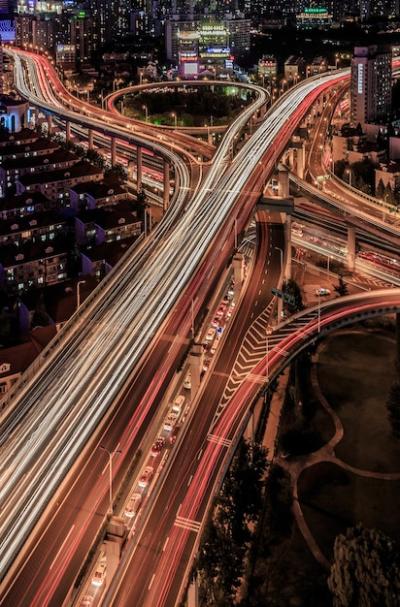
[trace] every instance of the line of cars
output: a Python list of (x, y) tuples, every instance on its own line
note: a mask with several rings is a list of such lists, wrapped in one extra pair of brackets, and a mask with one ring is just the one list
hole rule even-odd
[[(153, 443), (145, 466), (127, 498), (122, 513), (129, 528), (133, 527), (143, 505), (150, 486), (155, 477), (156, 471), (163, 461), (163, 455), (175, 442), (180, 428), (183, 422), (186, 410), (187, 395), (179, 393), (169, 405), (158, 435)], [(225, 297), (221, 302), (216, 311), (205, 336), (206, 354), (208, 358), (213, 356), (226, 324), (232, 316), (234, 305), (233, 298), (234, 292), (231, 284)], [(94, 593), (104, 584), (106, 573), (106, 560), (105, 555), (101, 553), (91, 580)], [(80, 607), (91, 607), (95, 597), (91, 594), (85, 594), (79, 603)], [(190, 370), (186, 373), (182, 385), (184, 390), (191, 390), (191, 375)], [(209, 360), (205, 360), (203, 372), (208, 368)]]
[(400, 260), (394, 257), (389, 257), (380, 253), (373, 251), (365, 251), (367, 250), (358, 252), (358, 257), (368, 262), (384, 267), (393, 271), (400, 271)]

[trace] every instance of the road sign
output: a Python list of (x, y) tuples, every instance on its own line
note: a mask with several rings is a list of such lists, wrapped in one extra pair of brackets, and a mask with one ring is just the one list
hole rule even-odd
[(271, 290), (272, 294), (280, 298), (286, 303), (290, 305), (295, 305), (296, 301), (294, 296), (284, 292), (281, 290), (276, 288), (272, 288)]

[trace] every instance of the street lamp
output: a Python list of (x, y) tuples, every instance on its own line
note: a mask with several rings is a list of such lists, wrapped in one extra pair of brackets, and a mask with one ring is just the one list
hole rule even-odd
[(176, 112), (172, 112), (171, 115), (174, 119), (175, 128), (177, 128), (178, 125), (177, 116)]
[(82, 284), (86, 284), (86, 280), (81, 280), (77, 282), (76, 291), (76, 310), (78, 310), (81, 304), (81, 298), (80, 287)]
[(280, 247), (275, 246), (275, 250), (278, 250), (280, 253), (280, 258), (281, 272), (283, 271), (284, 263), (284, 252), (282, 248)]
[[(278, 324), (281, 322), (283, 313), (283, 298), (279, 296), (278, 301)], [(281, 275), (284, 271), (283, 269), (284, 267), (284, 253), (282, 248), (280, 247), (276, 247), (275, 245), (275, 250), (278, 250), (280, 253), (280, 257)], [(283, 281), (285, 278), (285, 276), (283, 276)]]
[(333, 259), (332, 256), (328, 255), (327, 258), (327, 275), (329, 281), (330, 275), (330, 260)]
[(112, 479), (113, 479), (112, 472), (112, 462), (113, 456), (121, 453), (121, 450), (115, 450), (111, 451), (102, 445), (100, 445), (100, 449), (107, 453), (109, 458), (109, 512), (112, 516), (113, 514), (113, 502)]
[(320, 333), (321, 329), (321, 295), (319, 291), (318, 292), (318, 334)]
[(148, 120), (148, 107), (145, 105), (143, 105), (142, 108), (144, 110), (145, 114), (145, 121), (147, 124)]
[(267, 324), (266, 331), (266, 379), (268, 386), (270, 381), (269, 372), (269, 338), (273, 331), (271, 326)]

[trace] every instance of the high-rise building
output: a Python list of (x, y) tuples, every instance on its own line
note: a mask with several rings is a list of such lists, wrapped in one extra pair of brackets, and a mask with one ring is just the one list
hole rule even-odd
[(374, 46), (365, 47), (355, 47), (353, 55), (351, 69), (351, 116), (353, 124), (380, 123), (387, 123), (390, 118), (392, 93), (391, 81), (392, 77), (391, 62), (392, 57), (390, 48)]

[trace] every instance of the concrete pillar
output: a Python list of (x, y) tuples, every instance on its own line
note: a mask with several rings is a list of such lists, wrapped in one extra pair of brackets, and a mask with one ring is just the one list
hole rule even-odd
[(189, 364), (191, 379), (191, 393), (190, 395), (191, 401), (192, 403), (198, 391), (200, 385), (201, 375), (203, 367), (204, 357), (204, 348), (203, 344), (199, 343), (195, 343), (192, 348), (189, 354)]
[(285, 236), (285, 244), (284, 267), (284, 281), (288, 281), (291, 277), (292, 257), (291, 232), (291, 225), (292, 219), (290, 215), (286, 214), (286, 218), (284, 230)]
[(30, 125), (33, 129), (34, 126), (38, 126), (39, 122), (39, 112), (37, 108), (35, 107), (31, 107), (30, 110)]
[(288, 151), (288, 163), (291, 170), (293, 170), (294, 166), (294, 149), (292, 146)]
[(103, 545), (106, 561), (106, 588), (108, 588), (120, 563), (121, 553), (122, 547), (126, 538), (127, 530), (123, 520), (120, 517), (114, 516), (110, 519), (107, 529), (106, 537)]
[(103, 545), (106, 556), (106, 564), (107, 562), (106, 571), (106, 587), (108, 588), (118, 568), (120, 560), (121, 553), (121, 549), (120, 545), (116, 542), (112, 540), (106, 540)]
[(255, 440), (255, 421), (256, 423), (254, 411), (252, 411), (247, 425), (243, 435), (246, 440), (252, 442), (256, 441)]
[(280, 165), (278, 171), (278, 196), (287, 199), (289, 196), (289, 174), (286, 168), (282, 165)]
[(93, 150), (94, 146), (94, 142), (93, 129), (88, 129), (88, 148), (89, 150)]
[(50, 136), (53, 132), (53, 122), (52, 117), (49, 113), (47, 116), (48, 133)]
[(195, 577), (192, 581), (190, 585), (188, 590), (187, 601), (187, 607), (199, 607), (199, 603), (198, 586), (197, 577)]
[(117, 154), (116, 147), (116, 139), (115, 137), (111, 137), (111, 164), (113, 167), (116, 163), (116, 152)]
[(348, 226), (347, 231), (347, 266), (350, 271), (353, 272), (355, 268), (356, 248), (356, 237), (355, 228), (352, 226)]
[(133, 181), (134, 177), (135, 170), (136, 164), (134, 161), (128, 161), (128, 179), (132, 181)]
[(168, 162), (164, 160), (164, 167), (163, 190), (163, 207), (164, 213), (168, 208), (169, 204), (170, 190), (170, 166)]
[(142, 180), (143, 164), (143, 160), (142, 156), (143, 156), (142, 148), (139, 146), (137, 146), (136, 154), (137, 158), (137, 192), (140, 192), (142, 188)]
[(65, 124), (65, 132), (66, 142), (69, 142), (71, 138), (71, 126), (70, 121), (67, 120)]
[(305, 165), (305, 154), (304, 143), (301, 147), (297, 148), (296, 152), (297, 160), (297, 175), (300, 179), (304, 179)]
[(244, 280), (244, 269), (245, 267), (243, 254), (239, 253), (236, 253), (233, 259), (234, 281), (234, 300), (236, 304), (239, 299), (242, 287)]

